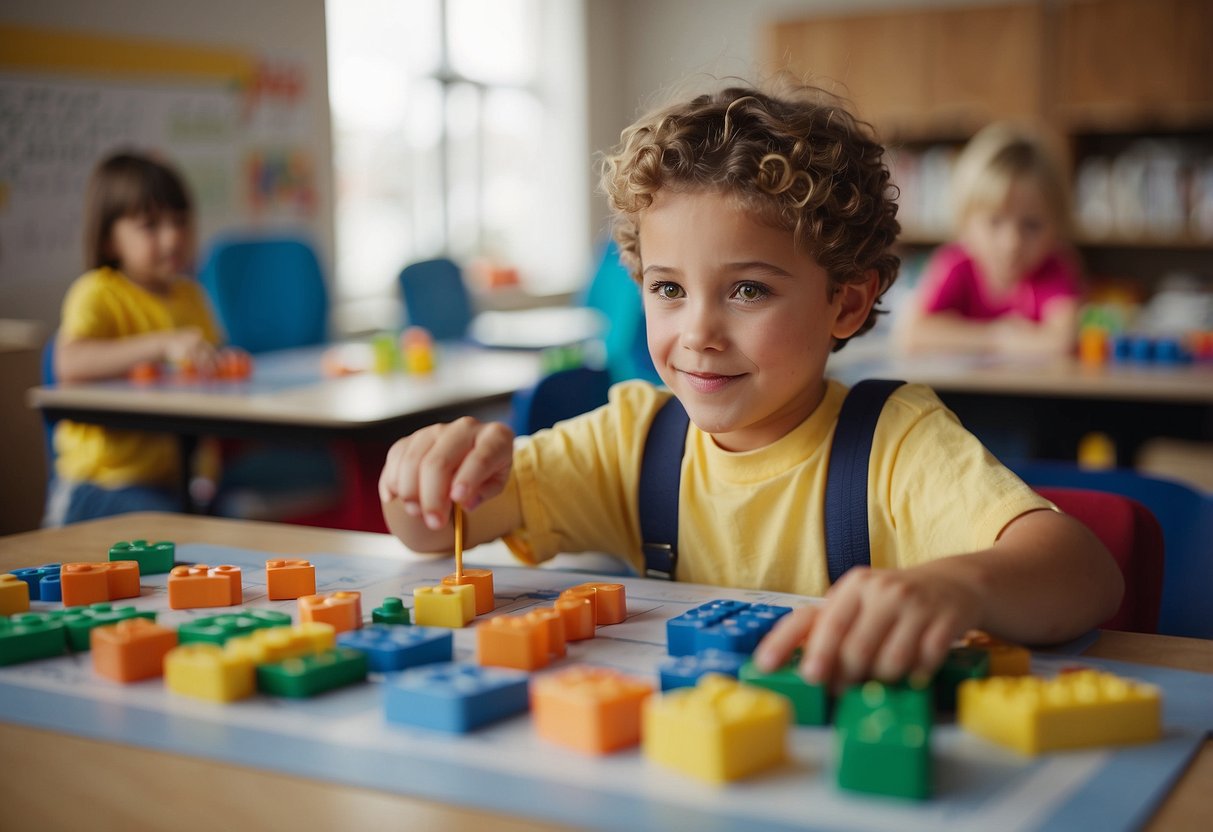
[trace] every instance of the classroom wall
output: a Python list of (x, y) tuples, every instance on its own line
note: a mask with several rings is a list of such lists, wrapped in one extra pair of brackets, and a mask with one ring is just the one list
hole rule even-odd
[[(203, 216), (202, 237), (230, 227), (285, 227), (306, 231), (316, 243), (331, 275), (333, 236), (331, 128), (328, 103), (324, 0), (209, 0), (203, 3), (164, 2), (160, 0), (9, 0), (0, 6), (0, 26), (21, 26), (78, 33), (100, 38), (136, 38), (173, 46), (229, 51), (299, 71), (302, 92), (287, 113), (285, 105), (276, 112), (263, 108), (261, 121), (255, 126), (268, 144), (274, 137), (274, 118), (292, 118), (291, 135), (304, 137), (294, 144), (312, 164), (306, 198), (315, 202), (304, 209), (272, 205), (251, 211), (244, 205), (229, 216)], [(81, 273), (81, 254), (72, 259), (62, 254), (47, 258), (28, 257), (16, 274), (0, 265), (0, 309), (4, 317), (38, 320), (52, 328), (57, 325), (61, 300), (69, 283)], [(51, 273), (30, 274), (25, 262), (52, 262)], [(97, 77), (95, 83), (106, 84), (137, 85), (126, 80)], [(78, 72), (65, 77), (89, 80)], [(0, 259), (6, 255), (0, 240)], [(15, 210), (11, 198), (6, 210)], [(69, 237), (80, 238), (74, 228)]]

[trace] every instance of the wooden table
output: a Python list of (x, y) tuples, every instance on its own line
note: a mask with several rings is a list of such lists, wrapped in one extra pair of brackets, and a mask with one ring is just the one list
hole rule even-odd
[[(558, 828), (531, 820), (518, 820), (419, 799), (307, 779), (0, 723), (0, 747), (7, 750), (4, 776), (0, 778), (0, 825), (7, 830), (77, 828), (167, 828), (213, 832), (219, 827), (240, 829), (369, 828), (533, 830)], [(134, 514), (67, 527), (0, 538), (0, 570), (43, 563), (52, 557), (63, 561), (97, 559), (114, 540), (128, 539), (136, 528), (146, 538), (227, 545), (285, 554), (305, 554), (319, 551), (399, 558), (402, 545), (391, 536), (165, 514)], [(1213, 673), (1213, 641), (1125, 633), (1105, 631), (1086, 655)], [(1148, 826), (1156, 830), (1208, 828), (1213, 808), (1213, 741), (1208, 741)]]
[(542, 359), (539, 353), (455, 345), (439, 347), (436, 370), (428, 375), (362, 373), (329, 379), (321, 374), (321, 358), (327, 345), (257, 355), (254, 378), (248, 383), (167, 381), (150, 385), (114, 381), (33, 388), (28, 401), (49, 419), (63, 418), (118, 428), (174, 433), (182, 437), (183, 460), (188, 460), (198, 437), (210, 436), (315, 446), (344, 443), (349, 472), (344, 509), (338, 513), (348, 529), (384, 530), (374, 486), (389, 443), (424, 426), (469, 415), (487, 419), (508, 419), (510, 398), (517, 391), (531, 386), (542, 376)]

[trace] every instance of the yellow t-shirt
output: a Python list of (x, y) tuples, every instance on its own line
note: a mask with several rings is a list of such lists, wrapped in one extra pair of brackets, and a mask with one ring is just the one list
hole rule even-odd
[[(823, 401), (809, 418), (773, 444), (750, 452), (725, 452), (692, 423), (689, 427), (681, 474), (677, 579), (686, 582), (821, 596), (829, 586), (824, 539), (823, 506), (830, 445), (847, 388), (830, 380)], [(904, 384), (887, 401), (874, 436), (868, 480), (869, 530), (873, 567), (906, 567), (991, 546), (1008, 523), (1025, 512), (1053, 507), (996, 460), (926, 386)], [(539, 562), (561, 552), (600, 551), (620, 556), (643, 574), (637, 495), (643, 448), (653, 416), (670, 394), (640, 381), (615, 385), (608, 405), (519, 442), (509, 487), (519, 496), (524, 527), (506, 540), (522, 559)]]
[[(149, 292), (114, 269), (101, 268), (86, 273), (73, 283), (65, 297), (61, 318), (61, 333), (70, 338), (117, 338), (187, 327), (197, 327), (211, 343), (218, 344), (219, 338), (206, 297), (197, 282), (183, 278), (175, 281), (165, 296)], [(111, 488), (133, 485), (171, 485), (178, 477), (179, 461), (177, 440), (173, 435), (121, 430), (64, 420), (57, 424), (54, 436), (57, 476), (71, 481), (88, 481)]]

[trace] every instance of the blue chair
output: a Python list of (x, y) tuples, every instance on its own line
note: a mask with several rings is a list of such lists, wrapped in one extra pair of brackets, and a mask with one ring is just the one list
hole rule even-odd
[(1013, 470), (1029, 485), (1084, 489), (1119, 494), (1136, 500), (1150, 510), (1162, 528), (1165, 547), (1163, 588), (1158, 632), (1164, 634), (1213, 639), (1213, 545), (1213, 499), (1183, 484), (1142, 475), (1130, 470), (1088, 471), (1066, 463), (1032, 462), (1013, 466)]
[(230, 344), (254, 353), (323, 343), (327, 338), (328, 295), (321, 267), (312, 247), (302, 239), (286, 237), (222, 239), (211, 246), (199, 277), (214, 305)]
[(460, 340), (466, 336), (473, 314), (471, 301), (459, 266), (449, 259), (441, 258), (409, 264), (401, 271), (398, 278), (408, 324), (423, 327), (438, 341)]
[(544, 377), (532, 388), (515, 393), (512, 399), (512, 425), (517, 435), (526, 435), (551, 426), (557, 422), (587, 412), (607, 403), (611, 381), (609, 373), (605, 370), (581, 367), (556, 372)]
[(639, 287), (620, 260), (618, 249), (613, 240), (608, 240), (602, 249), (595, 272), (582, 299), (583, 305), (598, 310), (608, 322), (608, 329), (604, 337), (606, 366), (612, 380), (644, 379), (657, 384), (661, 383), (648, 351), (642, 298)]
[[(46, 386), (56, 385), (56, 377), (54, 368), (55, 352), (58, 330), (52, 333), (43, 348), (41, 356), (41, 385)], [(48, 417), (43, 410), (43, 418), (48, 466), (48, 474), (53, 476), (55, 461), (54, 441), (53, 440), (55, 427), (59, 419)]]

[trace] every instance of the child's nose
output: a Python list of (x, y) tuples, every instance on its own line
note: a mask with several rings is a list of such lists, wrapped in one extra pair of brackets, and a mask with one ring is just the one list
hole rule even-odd
[(694, 350), (700, 350), (720, 347), (724, 339), (724, 331), (720, 310), (713, 304), (705, 300), (701, 300), (687, 304), (687, 315), (683, 323), (682, 338), (684, 346)]

